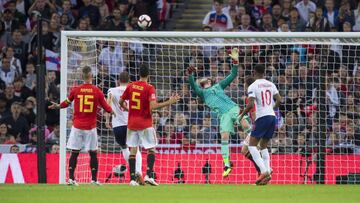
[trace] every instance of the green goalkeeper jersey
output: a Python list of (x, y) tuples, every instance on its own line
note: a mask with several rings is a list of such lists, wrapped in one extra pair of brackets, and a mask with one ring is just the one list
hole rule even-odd
[(216, 112), (219, 117), (221, 116), (237, 105), (234, 101), (232, 101), (230, 97), (225, 94), (224, 89), (237, 77), (238, 69), (238, 65), (232, 65), (231, 70), (231, 74), (229, 75), (218, 83), (208, 88), (202, 89), (195, 81), (195, 79), (193, 75), (189, 75), (189, 80), (191, 88), (195, 91), (196, 95), (199, 96), (212, 111)]

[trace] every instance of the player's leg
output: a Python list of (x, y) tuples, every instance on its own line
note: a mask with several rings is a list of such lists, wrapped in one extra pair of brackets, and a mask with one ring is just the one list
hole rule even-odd
[(266, 132), (263, 137), (260, 141), (259, 146), (260, 144), (260, 150), (262, 157), (263, 161), (267, 171), (270, 175), (262, 181), (262, 184), (266, 184), (271, 180), (271, 176), (272, 170), (270, 166), (270, 156), (267, 148), (270, 141), (274, 133), (276, 125), (276, 117), (274, 116), (267, 116), (263, 119), (266, 119), (266, 123), (267, 125), (266, 130), (267, 128)]
[[(222, 115), (220, 119), (220, 124), (221, 144), (221, 150), (224, 166), (224, 168), (223, 177), (227, 177), (230, 173), (231, 171), (230, 156), (229, 143), (230, 133), (234, 133), (234, 122), (233, 117), (232, 119), (234, 113), (230, 110), (230, 111)], [(239, 113), (238, 109), (236, 113), (237, 114)]]
[(244, 141), (243, 140), (243, 145), (241, 151), (242, 154), (253, 163), (256, 170), (259, 175), (260, 173), (260, 169), (255, 162), (252, 157), (251, 154), (248, 149), (250, 136), (252, 127), (251, 126), (250, 122), (251, 122), (249, 117), (247, 116), (248, 117), (244, 117), (240, 122), (241, 127), (246, 135), (246, 137)]
[(92, 178), (91, 183), (95, 185), (100, 185), (100, 184), (97, 179), (98, 169), (98, 156), (97, 158), (98, 142), (97, 130), (95, 127), (94, 129), (86, 131), (83, 132), (85, 137), (85, 150), (87, 150), (89, 152), (90, 160), (91, 178)]
[(72, 127), (71, 130), (67, 144), (67, 148), (71, 150), (68, 167), (69, 177), (68, 184), (77, 186), (79, 184), (77, 184), (75, 179), (75, 175), (74, 175), (77, 163), (77, 159), (78, 157), (84, 141), (83, 138), (83, 137), (80, 133), (81, 130), (74, 127)]
[(124, 160), (126, 160), (127, 163), (129, 158), (130, 152), (130, 151), (126, 143), (127, 126), (117, 126), (119, 127), (114, 127), (113, 130), (115, 138), (115, 141), (119, 144)]
[(155, 160), (155, 149), (154, 149), (157, 144), (156, 132), (154, 128), (152, 127), (150, 128), (148, 128), (142, 131), (142, 136), (140, 136), (143, 147), (147, 150), (147, 170), (145, 178), (144, 177), (145, 182), (149, 184), (154, 186), (158, 186), (158, 184), (155, 180), (154, 173), (154, 169), (153, 171)]
[(130, 185), (132, 186), (136, 186), (140, 185), (136, 182), (136, 172), (135, 174), (136, 168), (136, 155), (138, 148), (139, 145), (140, 147), (140, 138), (139, 131), (136, 131), (128, 129), (127, 132), (127, 137), (126, 142), (128, 147), (130, 147), (130, 154), (128, 159), (130, 176)]

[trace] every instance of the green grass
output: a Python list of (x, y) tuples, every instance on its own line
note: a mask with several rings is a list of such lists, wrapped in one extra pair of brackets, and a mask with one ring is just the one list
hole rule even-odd
[(295, 202), (308, 203), (314, 202), (319, 203), (331, 203), (329, 202), (343, 203), (360, 202), (360, 186), (352, 185), (271, 185), (265, 186), (243, 185), (161, 185), (158, 187), (145, 186), (147, 187), (131, 187), (127, 185), (106, 185), (99, 187), (88, 185), (81, 185), (78, 187), (73, 187), (62, 185), (0, 185), (0, 203), (42, 203), (40, 202), (48, 203), (88, 203), (92, 202), (101, 203), (113, 203), (117, 202), (132, 203), (138, 203), (143, 202), (149, 203), (153, 202), (164, 203), (199, 203), (203, 202), (212, 203), (221, 203), (234, 202), (239, 203), (243, 202), (250, 203), (258, 202), (265, 203), (281, 203), (286, 202), (297, 203)]

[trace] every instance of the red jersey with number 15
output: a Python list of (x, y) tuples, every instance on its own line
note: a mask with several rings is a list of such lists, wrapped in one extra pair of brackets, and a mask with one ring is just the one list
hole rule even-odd
[(72, 88), (70, 94), (66, 100), (60, 104), (61, 108), (65, 108), (74, 100), (73, 113), (73, 126), (78, 129), (85, 130), (90, 130), (96, 128), (97, 116), (97, 109), (99, 105), (106, 111), (110, 113), (112, 110), (110, 106), (106, 102), (104, 95), (99, 88), (92, 84), (83, 84)]
[(147, 128), (152, 127), (152, 117), (150, 107), (150, 102), (156, 100), (155, 88), (151, 85), (144, 81), (137, 81), (129, 84), (126, 89), (121, 97), (124, 100), (129, 100), (129, 110), (128, 125), (128, 129), (133, 130), (143, 130)]

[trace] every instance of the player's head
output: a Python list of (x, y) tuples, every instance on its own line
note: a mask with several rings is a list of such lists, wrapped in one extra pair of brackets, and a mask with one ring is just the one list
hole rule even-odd
[(257, 64), (254, 68), (254, 72), (256, 76), (261, 77), (264, 75), (265, 71), (265, 66), (260, 64)]
[(90, 66), (84, 66), (82, 69), (82, 77), (84, 81), (91, 81), (92, 79), (92, 72)]
[(129, 76), (128, 72), (124, 72), (126, 71), (122, 72), (121, 72), (119, 76), (119, 80), (120, 84), (127, 84), (129, 81)]
[(212, 79), (209, 77), (204, 77), (206, 78), (202, 78), (199, 82), (200, 86), (203, 88), (208, 88), (212, 86)]
[(250, 76), (251, 77), (247, 77), (245, 80), (245, 85), (244, 83), (245, 89), (246, 91), (247, 89), (255, 80), (254, 78)]
[(146, 79), (148, 78), (149, 74), (149, 68), (145, 65), (144, 64), (140, 66), (140, 70), (139, 73), (141, 78)]

